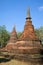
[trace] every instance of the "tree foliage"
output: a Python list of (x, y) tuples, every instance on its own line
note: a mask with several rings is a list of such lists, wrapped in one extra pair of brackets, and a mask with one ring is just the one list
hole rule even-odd
[(21, 36), (22, 32), (17, 32), (17, 37), (19, 38)]
[(38, 37), (42, 42), (43, 45), (43, 27), (42, 25), (39, 29), (35, 29), (35, 32)]
[(7, 30), (6, 29), (5, 25), (1, 26), (0, 27), (0, 46), (3, 47), (6, 45), (8, 40), (10, 36)]
[(39, 29), (35, 29), (35, 31), (36, 35), (40, 38), (38, 39), (43, 39), (43, 28), (42, 25)]

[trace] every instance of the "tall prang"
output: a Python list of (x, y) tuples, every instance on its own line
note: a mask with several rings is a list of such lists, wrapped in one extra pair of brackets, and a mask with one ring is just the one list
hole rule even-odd
[(30, 13), (30, 9), (29, 7), (27, 11), (26, 22), (24, 28), (24, 30), (20, 38), (20, 39), (25, 40), (33, 39), (37, 39), (37, 36), (35, 35), (34, 26), (32, 24)]

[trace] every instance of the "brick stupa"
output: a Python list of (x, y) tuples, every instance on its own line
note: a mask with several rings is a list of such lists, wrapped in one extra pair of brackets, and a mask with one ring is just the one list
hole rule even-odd
[(10, 35), (10, 38), (9, 43), (12, 42), (10, 43), (15, 43), (17, 40), (17, 35), (16, 31), (15, 26), (14, 26), (13, 30)]
[(15, 26), (14, 26), (12, 31), (10, 35), (10, 38), (6, 46), (6, 49), (12, 49), (18, 38), (17, 35), (16, 31)]
[[(40, 53), (40, 46), (41, 48), (40, 44), (41, 42), (35, 34), (34, 27), (32, 24), (31, 18), (30, 15), (30, 7), (27, 12), (26, 22), (24, 28), (24, 30), (18, 41), (14, 44), (16, 44), (16, 49), (14, 49), (19, 53)], [(17, 50), (18, 50), (19, 51), (17, 51)]]
[(37, 39), (37, 35), (36, 37), (34, 30), (34, 25), (33, 27), (30, 15), (30, 7), (27, 12), (26, 22), (24, 28), (24, 30), (20, 38), (20, 39), (25, 40), (34, 39), (32, 40)]

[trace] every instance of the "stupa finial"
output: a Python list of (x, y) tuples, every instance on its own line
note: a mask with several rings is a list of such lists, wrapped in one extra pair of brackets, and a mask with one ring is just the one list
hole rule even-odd
[(27, 19), (31, 19), (30, 14), (30, 7), (28, 7), (27, 12), (26, 20)]
[(14, 29), (15, 31), (15, 27), (16, 27), (14, 23), (13, 31)]

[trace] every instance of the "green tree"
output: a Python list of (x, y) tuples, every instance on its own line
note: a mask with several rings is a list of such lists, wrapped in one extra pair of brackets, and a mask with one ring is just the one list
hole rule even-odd
[(21, 36), (22, 32), (17, 32), (17, 37), (19, 38)]
[(40, 36), (39, 29), (35, 29), (35, 33), (40, 40)]
[(43, 28), (42, 25), (39, 29), (35, 29), (35, 31), (36, 35), (40, 38), (38, 39), (43, 39)]
[(40, 39), (43, 39), (43, 29), (42, 25), (39, 29), (40, 37)]
[(6, 45), (8, 40), (10, 36), (8, 31), (6, 29), (5, 25), (1, 26), (0, 27), (0, 46), (3, 47)]
[(35, 32), (38, 37), (42, 42), (43, 45), (43, 27), (42, 25), (39, 29), (35, 29)]

